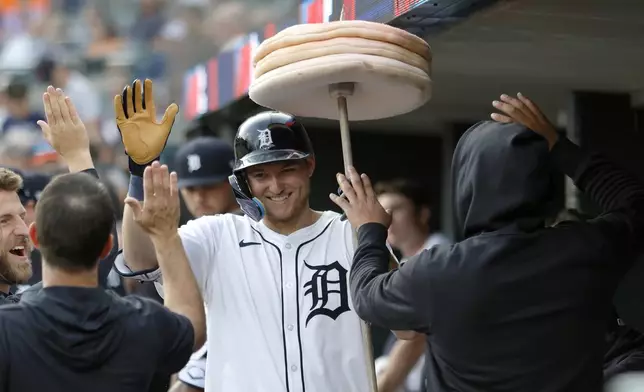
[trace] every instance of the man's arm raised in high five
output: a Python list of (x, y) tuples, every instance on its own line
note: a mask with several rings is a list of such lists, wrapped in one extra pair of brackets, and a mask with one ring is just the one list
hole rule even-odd
[[(122, 94), (114, 97), (114, 107), (117, 124), (128, 159), (131, 176), (128, 196), (142, 202), (144, 198), (143, 185), (143, 172), (153, 161), (158, 160), (165, 146), (178, 111), (177, 104), (171, 104), (167, 109), (161, 122), (156, 121), (156, 109), (153, 97), (153, 85), (151, 80), (146, 79), (144, 83), (138, 80), (134, 81), (133, 85), (125, 87)], [(132, 210), (130, 205), (125, 205), (122, 225), (123, 247), (123, 255), (130, 269), (137, 271), (154, 269), (158, 267), (154, 247), (149, 237), (139, 225), (135, 224)]]

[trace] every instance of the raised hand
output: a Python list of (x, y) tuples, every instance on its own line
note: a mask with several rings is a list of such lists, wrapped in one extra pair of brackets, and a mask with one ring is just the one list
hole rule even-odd
[[(126, 86), (122, 94), (114, 97), (114, 107), (117, 123), (125, 150), (131, 161), (140, 166), (138, 172), (132, 174), (142, 175), (143, 167), (159, 158), (165, 146), (179, 109), (177, 105), (173, 103), (166, 110), (161, 122), (157, 122), (155, 105), (153, 97), (153, 85), (151, 80), (146, 79), (143, 85), (143, 92), (141, 80), (136, 79), (132, 86)], [(132, 164), (129, 169), (133, 171)]]
[(558, 139), (558, 134), (551, 122), (546, 117), (538, 107), (531, 100), (519, 93), (518, 92), (517, 99), (505, 94), (500, 97), (501, 101), (493, 101), (493, 106), (505, 114), (495, 113), (491, 114), (491, 118), (496, 121), (504, 123), (515, 122), (521, 124), (544, 137), (547, 141), (550, 149), (552, 148)]
[(41, 120), (37, 122), (41, 129), (45, 138), (58, 153), (68, 163), (81, 157), (85, 158), (90, 155), (89, 138), (85, 126), (79, 117), (76, 109), (70, 98), (65, 96), (63, 91), (49, 86), (43, 96), (43, 101), (46, 118), (46, 122)]
[(343, 210), (352, 226), (356, 230), (362, 225), (366, 223), (379, 223), (387, 227), (391, 224), (391, 216), (384, 209), (379, 202), (371, 184), (370, 180), (366, 174), (358, 175), (357, 171), (352, 167), (348, 167), (348, 180), (345, 175), (338, 173), (336, 177), (342, 191), (342, 197), (335, 194), (329, 194), (330, 199)]
[(131, 197), (125, 198), (125, 203), (130, 206), (133, 212), (135, 222), (146, 232), (150, 235), (153, 241), (158, 240), (162, 241), (177, 233), (179, 223), (180, 209), (179, 193), (177, 183), (177, 176), (175, 172), (169, 173), (167, 166), (155, 161), (149, 166), (145, 168), (143, 175), (144, 199), (142, 203)]

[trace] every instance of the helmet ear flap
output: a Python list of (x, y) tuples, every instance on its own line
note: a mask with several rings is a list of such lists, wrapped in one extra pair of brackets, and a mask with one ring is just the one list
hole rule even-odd
[(257, 198), (253, 197), (251, 193), (245, 177), (243, 173), (237, 172), (229, 176), (229, 183), (230, 183), (237, 202), (243, 213), (258, 222), (265, 216), (265, 209), (262, 203)]

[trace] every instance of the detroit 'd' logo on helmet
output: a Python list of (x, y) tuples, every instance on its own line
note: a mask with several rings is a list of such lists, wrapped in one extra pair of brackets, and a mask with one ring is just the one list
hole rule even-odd
[(274, 146), (272, 138), (271, 131), (268, 129), (263, 129), (265, 130), (260, 130), (258, 135), (259, 145), (259, 149), (268, 149)]

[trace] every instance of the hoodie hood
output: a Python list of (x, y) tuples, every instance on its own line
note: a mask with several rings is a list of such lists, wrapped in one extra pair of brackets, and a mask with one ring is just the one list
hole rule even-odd
[(545, 220), (552, 211), (556, 187), (554, 171), (550, 162), (547, 142), (543, 137), (524, 127), (514, 123), (506, 124), (490, 121), (483, 121), (467, 130), (458, 143), (453, 156), (452, 169), (453, 196), (457, 223), (464, 239), (480, 233), (494, 231), (511, 226), (521, 231), (531, 231), (544, 226)]
[[(78, 371), (85, 371), (99, 368), (114, 355), (121, 345), (119, 342), (125, 337), (125, 327), (120, 323), (122, 310), (112, 304), (117, 298), (100, 288), (60, 287), (48, 287), (23, 298), (27, 313), (33, 320), (33, 324), (37, 329), (44, 346), (53, 352), (66, 365)], [(28, 306), (33, 304), (38, 306)]]

